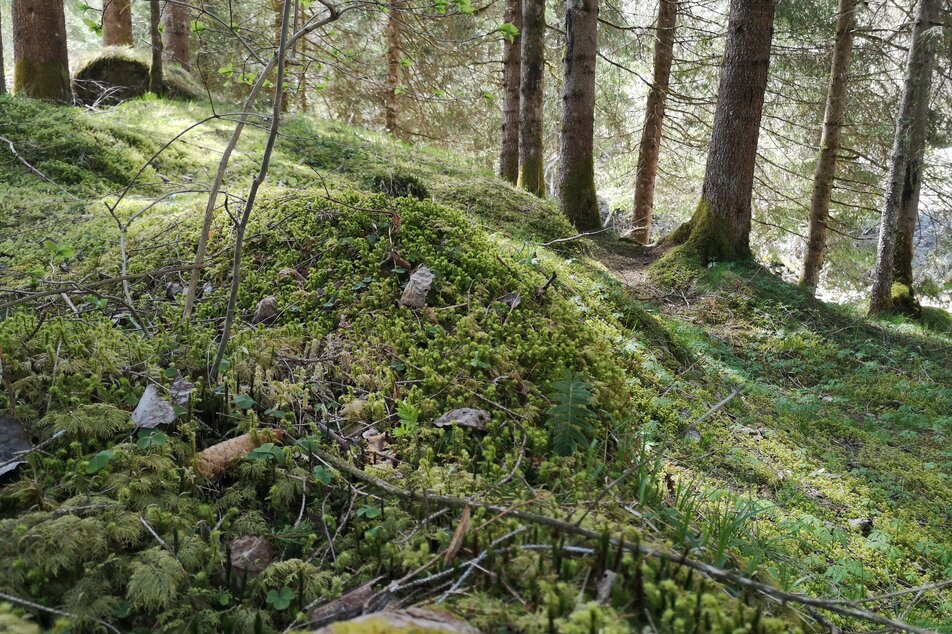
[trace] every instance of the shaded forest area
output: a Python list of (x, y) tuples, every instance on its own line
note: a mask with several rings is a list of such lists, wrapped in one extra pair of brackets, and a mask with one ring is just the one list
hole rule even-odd
[(0, 632), (621, 633), (952, 632), (952, 205), (949, 80), (952, 7), (941, 0), (813, 0), (505, 1), (223, 0), (0, 0), (0, 613)]

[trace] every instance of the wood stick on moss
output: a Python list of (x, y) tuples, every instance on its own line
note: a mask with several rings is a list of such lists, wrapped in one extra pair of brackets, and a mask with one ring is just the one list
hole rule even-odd
[[(612, 538), (610, 542), (616, 546), (620, 544), (625, 550), (690, 568), (718, 581), (731, 583), (759, 593), (781, 603), (793, 603), (829, 611), (840, 615), (873, 623), (897, 630), (914, 634), (939, 634), (935, 631), (894, 620), (863, 608), (856, 603), (844, 603), (785, 591), (770, 585), (745, 577), (740, 574), (685, 557), (683, 554)], [(566, 533), (593, 540), (602, 539), (602, 533), (581, 527), (569, 522), (540, 514), (467, 498), (406, 490), (375, 477), (357, 468), (348, 462), (321, 449), (313, 448), (314, 454), (349, 476), (386, 493), (404, 499), (463, 509), (466, 505), (496, 513), (506, 513), (510, 516), (529, 522), (553, 528)]]
[(318, 0), (330, 12), (326, 18), (306, 25), (284, 41), (259, 74), (249, 93), (234, 130), (223, 152), (214, 180), (210, 189), (203, 220), (203, 224), (196, 252), (195, 267), (192, 271), (185, 299), (184, 316), (185, 321), (189, 318), (196, 298), (199, 279), (204, 263), (214, 210), (217, 204), (217, 199), (230, 158), (241, 136), (248, 119), (248, 114), (253, 107), (258, 95), (271, 71), (284, 57), (287, 47), (293, 45), (298, 39), (323, 26), (338, 19), (342, 12), (327, 0)]
[(92, 617), (81, 617), (65, 611), (47, 607), (43, 605), (5, 593), (0, 592), (0, 599), (31, 609), (59, 616), (66, 617), (75, 621), (79, 621), (85, 618), (98, 624), (116, 634), (122, 634), (122, 632), (110, 623), (106, 621)]

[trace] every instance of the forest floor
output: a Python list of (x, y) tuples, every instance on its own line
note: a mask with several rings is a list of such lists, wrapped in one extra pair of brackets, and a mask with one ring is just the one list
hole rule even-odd
[[(867, 319), (859, 308), (824, 304), (755, 263), (666, 267), (658, 252), (610, 238), (580, 239), (552, 205), (500, 182), (464, 156), (388, 140), (381, 134), (295, 117), (284, 123), (268, 181), (254, 213), (242, 266), (239, 322), (217, 381), (206, 378), (228, 293), (232, 221), (256, 166), (264, 132), (251, 128), (228, 170), (225, 208), (216, 213), (202, 295), (193, 318), (181, 320), (184, 266), (192, 256), (209, 181), (232, 124), (215, 118), (177, 141), (141, 174), (139, 168), (166, 140), (210, 113), (197, 106), (145, 99), (100, 113), (0, 100), (0, 132), (18, 151), (0, 155), (0, 341), (6, 383), (0, 401), (42, 448), (0, 480), (0, 630), (26, 613), (46, 628), (119, 631), (272, 632), (309, 629), (323, 605), (339, 609), (341, 595), (370, 583), (377, 599), (449, 609), (486, 632), (779, 632), (877, 629), (843, 612), (862, 608), (933, 631), (952, 633), (952, 510), (952, 316), (930, 309), (923, 321)], [(149, 385), (170, 399), (181, 379), (195, 384), (170, 422), (156, 430), (134, 429), (129, 417)], [(195, 467), (197, 452), (244, 433), (265, 443), (212, 480)], [(420, 265), (438, 273), (423, 310), (401, 306), (401, 291)], [(249, 538), (268, 542), (269, 560), (257, 571), (232, 556)], [(436, 424), (444, 413), (463, 406), (487, 411), (473, 427)], [(763, 590), (767, 588), (828, 600), (820, 612)], [(270, 295), (279, 311), (265, 323), (253, 323), (259, 302)], [(473, 504), (442, 507), (430, 494), (462, 496)], [(703, 575), (677, 562), (680, 557), (725, 571)], [(675, 562), (633, 553), (633, 545), (673, 554)], [(336, 457), (353, 455), (366, 468), (357, 476)], [(126, 290), (117, 280), (124, 262), (133, 279)], [(326, 430), (362, 449), (344, 450)]]

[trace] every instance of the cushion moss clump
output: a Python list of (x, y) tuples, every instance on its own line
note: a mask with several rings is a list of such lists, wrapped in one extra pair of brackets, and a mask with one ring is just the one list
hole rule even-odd
[(144, 95), (149, 89), (150, 64), (146, 58), (127, 47), (107, 47), (79, 63), (72, 78), (74, 92), (79, 103), (89, 106), (104, 106), (113, 105)]

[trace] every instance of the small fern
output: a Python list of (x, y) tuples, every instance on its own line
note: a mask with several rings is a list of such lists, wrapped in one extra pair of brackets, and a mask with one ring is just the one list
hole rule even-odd
[(592, 386), (571, 370), (566, 369), (562, 379), (554, 383), (550, 398), (555, 404), (548, 409), (546, 425), (549, 430), (552, 447), (555, 453), (562, 456), (569, 456), (576, 452), (578, 448), (587, 446), (595, 430), (593, 423), (596, 415), (589, 408), (593, 397), (591, 392)]

